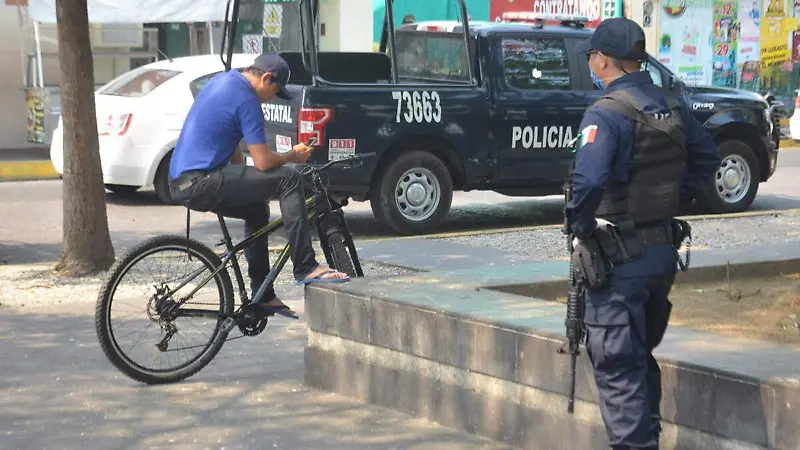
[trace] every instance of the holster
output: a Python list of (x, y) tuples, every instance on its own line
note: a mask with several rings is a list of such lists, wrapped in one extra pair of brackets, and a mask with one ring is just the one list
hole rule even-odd
[(612, 265), (619, 265), (626, 264), (642, 257), (643, 255), (643, 244), (636, 230), (632, 225), (629, 228), (625, 222), (619, 226), (604, 224), (597, 227), (593, 233), (593, 237), (597, 240), (602, 250)]
[(611, 271), (611, 267), (597, 239), (592, 237), (584, 241), (580, 241), (574, 248), (571, 257), (576, 276), (585, 282), (589, 288), (596, 290), (601, 289), (607, 285)]

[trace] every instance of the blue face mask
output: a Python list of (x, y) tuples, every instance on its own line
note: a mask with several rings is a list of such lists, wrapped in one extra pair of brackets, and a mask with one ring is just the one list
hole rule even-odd
[(598, 88), (600, 91), (604, 91), (604, 86), (602, 81), (590, 68), (590, 75), (593, 82)]

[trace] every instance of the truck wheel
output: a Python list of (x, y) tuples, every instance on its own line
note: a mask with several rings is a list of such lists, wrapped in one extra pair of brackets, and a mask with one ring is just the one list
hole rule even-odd
[(169, 152), (162, 160), (156, 172), (153, 183), (155, 192), (160, 201), (165, 204), (170, 205), (175, 204), (175, 202), (172, 198), (169, 186), (169, 168), (172, 152)]
[(760, 171), (757, 159), (752, 149), (742, 141), (732, 139), (721, 142), (717, 147), (722, 160), (719, 167), (702, 194), (698, 196), (698, 203), (702, 210), (714, 214), (741, 212), (747, 210), (756, 196), (759, 185), (759, 175)]
[(408, 235), (424, 234), (436, 230), (443, 220), (450, 208), (453, 190), (452, 181), (448, 170), (441, 160), (432, 154), (424, 151), (409, 151), (400, 155), (380, 172), (373, 183), (370, 202), (375, 217), (382, 226), (399, 234)]

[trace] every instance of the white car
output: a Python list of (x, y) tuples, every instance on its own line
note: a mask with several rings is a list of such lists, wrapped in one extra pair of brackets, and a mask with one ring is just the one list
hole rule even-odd
[[(160, 61), (145, 65), (121, 75), (95, 91), (100, 156), (105, 187), (112, 192), (125, 193), (133, 192), (142, 187), (153, 187), (159, 199), (165, 203), (172, 203), (168, 185), (168, 170), (171, 153), (178, 139), (184, 121), (194, 100), (194, 96), (213, 76), (225, 70), (219, 55), (200, 55)], [(63, 175), (63, 125), (60, 117), (53, 134), (49, 157), (59, 175)], [(253, 54), (234, 54), (232, 60), (232, 69), (243, 69), (250, 65), (257, 55)]]
[(790, 134), (792, 139), (797, 142), (800, 142), (800, 89), (796, 93), (794, 109), (793, 115), (791, 117), (789, 122)]

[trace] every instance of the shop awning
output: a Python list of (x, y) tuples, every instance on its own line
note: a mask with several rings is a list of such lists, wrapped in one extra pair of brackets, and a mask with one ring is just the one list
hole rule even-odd
[[(225, 21), (226, 0), (140, 0), (136, 1), (124, 0), (88, 0), (88, 13), (89, 23), (97, 24), (108, 23), (132, 23), (175, 22), (194, 22)], [(56, 23), (56, 0), (29, 0), (29, 13), (32, 20), (41, 23)]]

